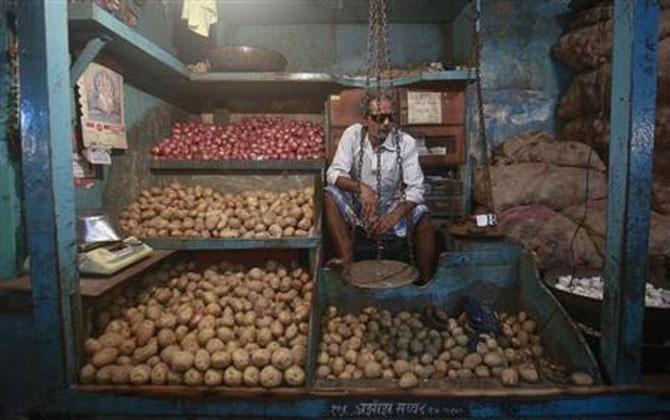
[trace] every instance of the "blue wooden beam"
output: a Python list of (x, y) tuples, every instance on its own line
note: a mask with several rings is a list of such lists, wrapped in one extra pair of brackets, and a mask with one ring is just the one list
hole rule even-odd
[(72, 329), (72, 310), (78, 308), (79, 296), (76, 271), (74, 187), (72, 156), (69, 58), (67, 20), (67, 2), (47, 0), (18, 1), (18, 28), (20, 43), (21, 136), (23, 167), (24, 205), (32, 284), (34, 331), (39, 353), (38, 365), (42, 396), (46, 398), (55, 391), (61, 391), (71, 384), (75, 370), (74, 335)]
[(608, 378), (616, 384), (636, 383), (640, 378), (645, 286), (648, 273), (648, 246), (651, 193), (657, 70), (657, 26), (659, 9), (658, 0), (614, 0), (614, 34), (612, 63), (611, 128), (609, 143), (607, 238), (604, 274), (605, 280), (602, 326), (601, 351)]
[(86, 69), (90, 63), (94, 61), (97, 56), (107, 43), (107, 41), (98, 37), (96, 37), (89, 40), (77, 58), (75, 62), (71, 67), (70, 82), (72, 86), (76, 85), (77, 81)]

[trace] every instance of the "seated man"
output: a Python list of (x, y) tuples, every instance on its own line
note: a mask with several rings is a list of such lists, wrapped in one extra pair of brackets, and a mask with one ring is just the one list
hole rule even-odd
[[(415, 139), (393, 127), (393, 103), (387, 96), (369, 100), (363, 124), (355, 124), (347, 128), (342, 135), (332, 162), (327, 172), (327, 184), (324, 202), (328, 227), (334, 251), (345, 266), (353, 262), (353, 249), (352, 224), (362, 227), (370, 237), (377, 238), (387, 234), (405, 238), (407, 232), (406, 215), (410, 220), (415, 259), (419, 274), (419, 282), (424, 283), (432, 278), (435, 262), (435, 232), (428, 216), (428, 210), (423, 200), (424, 188), (424, 177), (420, 166)], [(377, 178), (378, 152), (381, 163), (381, 177)], [(405, 185), (404, 199), (399, 183), (400, 175)], [(400, 147), (400, 159), (396, 148)], [(380, 181), (381, 192), (377, 189)]]

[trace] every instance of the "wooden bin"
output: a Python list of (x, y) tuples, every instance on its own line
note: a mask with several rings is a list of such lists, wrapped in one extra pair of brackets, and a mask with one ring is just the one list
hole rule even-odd
[[(310, 326), (315, 329), (310, 334), (308, 368), (308, 379), (314, 379), (316, 370), (315, 362), (322, 337), (322, 326), (325, 313), (329, 305), (334, 305), (340, 314), (358, 312), (368, 306), (389, 310), (394, 313), (403, 310), (419, 311), (427, 305), (435, 305), (448, 312), (459, 312), (460, 298), (465, 295), (485, 297), (491, 300), (495, 310), (509, 312), (525, 310), (537, 323), (543, 344), (551, 359), (557, 361), (570, 370), (588, 372), (597, 383), (602, 383), (598, 365), (584, 339), (559, 303), (537, 277), (537, 272), (531, 256), (522, 252), (521, 247), (504, 242), (495, 244), (478, 244), (471, 248), (442, 255), (434, 278), (428, 286), (423, 288), (411, 285), (388, 289), (361, 289), (345, 284), (339, 275), (326, 269), (318, 279), (316, 304)], [(358, 388), (379, 389), (381, 393), (398, 388), (396, 383), (383, 380), (315, 380), (314, 388)], [(454, 381), (430, 380), (419, 386), (441, 388)], [(486, 386), (502, 386), (496, 383), (487, 383)], [(546, 386), (550, 384), (545, 383), (532, 386)], [(482, 386), (478, 382), (472, 386)]]

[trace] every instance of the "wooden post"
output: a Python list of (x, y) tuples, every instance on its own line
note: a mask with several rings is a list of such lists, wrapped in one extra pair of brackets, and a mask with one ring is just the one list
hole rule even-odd
[(658, 0), (614, 0), (614, 30), (612, 68), (611, 123), (609, 150), (607, 237), (604, 275), (605, 279), (602, 324), (601, 353), (609, 380), (617, 384), (636, 383), (640, 377), (645, 288), (648, 272), (648, 246), (651, 193), (657, 71), (657, 26), (659, 9)]
[(61, 391), (70, 385), (75, 368), (74, 335), (72, 327), (72, 308), (79, 305), (79, 292), (77, 284), (75, 237), (75, 211), (72, 160), (70, 85), (67, 9), (67, 1), (34, 0), (18, 2), (18, 25), (20, 52), (21, 132), (24, 197), (24, 205), (32, 284), (33, 320), (34, 334), (39, 347), (39, 370), (44, 398), (54, 391)]

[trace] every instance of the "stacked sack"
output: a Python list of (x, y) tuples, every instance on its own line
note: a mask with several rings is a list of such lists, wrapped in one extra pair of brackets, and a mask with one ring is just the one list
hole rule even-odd
[[(558, 116), (565, 121), (560, 137), (565, 140), (582, 142), (594, 146), (602, 158), (607, 159), (606, 150), (609, 133), (609, 122), (611, 82), (611, 53), (613, 36), (612, 1), (603, 2), (580, 2), (589, 6), (576, 14), (568, 32), (560, 37), (554, 49), (554, 54), (576, 73), (574, 80), (561, 100), (557, 110)], [(670, 157), (670, 0), (661, 0), (661, 12), (659, 17), (658, 78), (655, 151), (654, 158), (654, 210), (670, 216), (670, 168), (663, 168)]]
[[(586, 144), (572, 141), (557, 141), (549, 134), (542, 132), (526, 132), (508, 138), (494, 155), (490, 169), (493, 206), (501, 228), (508, 237), (518, 241), (533, 253), (540, 267), (547, 270), (574, 266), (581, 267), (600, 268), (603, 263), (605, 233), (607, 182), (606, 167), (596, 152)], [(670, 217), (654, 212), (651, 219), (650, 252), (654, 254), (664, 254), (670, 251)], [(475, 201), (481, 204), (486, 203), (486, 187), (482, 169), (475, 171)]]

